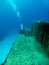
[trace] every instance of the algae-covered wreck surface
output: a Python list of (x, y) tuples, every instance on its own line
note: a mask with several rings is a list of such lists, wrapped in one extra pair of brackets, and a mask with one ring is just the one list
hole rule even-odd
[(2, 65), (49, 65), (49, 23), (38, 22), (40, 23), (36, 22), (38, 23), (34, 23), (34, 26), (31, 26), (30, 30), (24, 30), (20, 32), (22, 33), (19, 33), (19, 35), (17, 39), (15, 41), (11, 49), (10, 50), (8, 55), (5, 61)]

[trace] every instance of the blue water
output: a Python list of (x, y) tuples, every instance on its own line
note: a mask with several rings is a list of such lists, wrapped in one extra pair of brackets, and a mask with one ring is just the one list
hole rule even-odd
[(44, 21), (48, 21), (49, 13), (48, 15), (49, 9), (49, 0), (0, 0), (0, 65), (3, 61), (4, 62), (5, 59), (11, 47), (13, 42), (14, 42), (18, 35), (18, 33), (20, 29), (20, 24), (23, 24), (24, 27), (29, 27), (33, 21), (39, 20), (37, 21), (43, 20)]

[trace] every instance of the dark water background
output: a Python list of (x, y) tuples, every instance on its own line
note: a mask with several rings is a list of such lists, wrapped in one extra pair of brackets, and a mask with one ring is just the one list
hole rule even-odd
[(0, 63), (2, 63), (5, 59), (8, 53), (10, 48), (12, 45), (12, 44), (18, 35), (18, 34), (20, 27), (21, 22), (24, 26), (25, 27), (29, 27), (33, 21), (37, 20), (40, 21), (41, 20), (48, 21), (49, 13), (48, 15), (49, 9), (49, 0), (12, 0), (17, 6), (19, 9), (19, 13), (20, 11), (21, 18), (20, 18), (16, 16), (16, 12), (14, 12), (12, 7), (8, 1), (9, 0), (0, 0)]

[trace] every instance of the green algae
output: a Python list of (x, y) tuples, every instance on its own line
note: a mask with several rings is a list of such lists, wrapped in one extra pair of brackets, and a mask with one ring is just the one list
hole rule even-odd
[[(4, 63), (3, 63), (3, 65), (49, 65), (49, 59), (46, 54), (48, 52), (49, 46), (48, 46), (48, 49), (44, 47), (41, 47), (44, 46), (45, 43), (43, 44), (39, 41), (39, 37), (41, 40), (42, 38), (40, 38), (42, 35), (39, 33), (44, 31), (39, 31), (41, 28), (42, 27), (43, 29), (46, 29), (41, 26), (45, 25), (45, 23), (42, 22), (41, 23), (37, 23), (34, 25), (35, 27), (32, 28), (30, 30), (27, 29), (27, 30), (25, 30), (23, 34), (20, 33), (19, 35), (13, 44), (12, 48), (10, 49), (9, 53)], [(38, 42), (36, 38), (38, 38)], [(47, 32), (46, 32), (46, 35), (47, 35)], [(49, 37), (47, 41), (49, 40)], [(46, 51), (45, 49), (47, 49)], [(42, 40), (45, 41), (45, 40)], [(49, 41), (48, 44), (49, 44)], [(34, 30), (32, 31), (32, 30)], [(30, 32), (28, 33), (28, 32)], [(46, 23), (47, 24), (47, 23)], [(30, 35), (31, 34), (31, 35)], [(49, 35), (49, 34), (48, 34)], [(46, 39), (46, 38), (45, 39)]]

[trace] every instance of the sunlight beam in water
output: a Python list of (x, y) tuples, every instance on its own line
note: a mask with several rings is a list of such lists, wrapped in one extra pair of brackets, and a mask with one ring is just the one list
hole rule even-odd
[(16, 4), (11, 0), (9, 0), (9, 2), (11, 5), (13, 9), (13, 10), (18, 18), (21, 19), (21, 16), (18, 8)]

